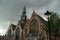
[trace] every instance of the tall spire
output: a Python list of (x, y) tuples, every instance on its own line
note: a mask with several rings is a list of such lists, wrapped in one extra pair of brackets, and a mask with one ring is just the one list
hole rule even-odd
[(26, 20), (27, 20), (26, 11), (26, 7), (24, 5), (23, 11), (21, 17), (21, 22), (20, 20), (21, 27), (23, 30)]
[(24, 6), (21, 18), (21, 20), (26, 20), (27, 19), (26, 12), (26, 7)]
[(26, 7), (24, 6), (22, 15), (26, 15)]

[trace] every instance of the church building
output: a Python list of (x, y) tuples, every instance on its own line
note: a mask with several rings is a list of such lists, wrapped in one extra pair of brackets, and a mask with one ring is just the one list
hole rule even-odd
[(26, 7), (24, 5), (23, 11), (21, 16), (21, 20), (18, 21), (17, 25), (15, 25), (11, 23), (6, 33), (6, 36), (11, 39), (8, 40), (46, 40), (46, 31), (44, 29), (46, 21), (33, 10), (32, 14), (30, 18), (31, 19), (27, 19), (26, 11)]

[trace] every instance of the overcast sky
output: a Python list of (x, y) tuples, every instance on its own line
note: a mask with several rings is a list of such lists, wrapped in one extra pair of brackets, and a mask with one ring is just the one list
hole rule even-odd
[(44, 17), (44, 14), (47, 10), (57, 12), (59, 15), (60, 11), (60, 0), (0, 0), (0, 33), (1, 35), (6, 33), (7, 30), (11, 22), (15, 24), (19, 21), (17, 20), (20, 20), (20, 17), (22, 13), (24, 5), (25, 7), (26, 5), (26, 8), (28, 19), (31, 15), (34, 8), (36, 12), (36, 13), (43, 17)]

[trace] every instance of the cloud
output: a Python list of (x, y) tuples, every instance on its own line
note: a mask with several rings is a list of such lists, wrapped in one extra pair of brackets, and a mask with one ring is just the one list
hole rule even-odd
[(5, 34), (3, 29), (0, 29), (0, 35), (3, 35), (3, 32)]
[(6, 22), (0, 22), (0, 34), (3, 35), (5, 34), (7, 30), (9, 25), (10, 25), (10, 22), (8, 21), (4, 21)]
[(44, 18), (45, 18), (44, 14), (47, 10), (52, 11), (54, 11), (60, 13), (60, 0), (0, 0), (0, 28), (6, 30), (4, 29), (8, 28), (11, 21), (16, 24), (18, 21), (18, 19), (19, 21), (23, 10), (23, 6), (26, 6), (27, 11), (27, 15), (29, 19), (32, 13), (33, 9), (35, 9), (36, 13), (43, 17)]

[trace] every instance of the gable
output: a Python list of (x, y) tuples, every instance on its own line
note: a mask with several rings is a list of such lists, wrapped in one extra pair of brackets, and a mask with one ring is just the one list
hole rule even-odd
[(37, 20), (38, 24), (40, 25), (41, 24), (45, 24), (47, 22), (45, 20), (34, 11), (33, 11), (32, 15), (30, 19), (30, 23), (33, 19)]
[[(36, 26), (35, 28), (38, 28), (38, 31), (40, 27), (46, 21), (41, 17), (39, 15), (38, 16), (34, 10), (29, 20), (28, 23), (26, 23), (28, 25), (25, 27), (26, 30), (25, 31), (27, 31), (29, 33), (30, 30), (29, 30), (29, 28), (34, 29), (33, 31), (35, 31), (35, 29), (34, 29), (33, 25), (36, 25), (34, 24), (34, 20), (36, 20), (36, 22), (35, 22), (38, 26)], [(37, 29), (36, 32), (38, 32)], [(32, 26), (32, 27), (31, 27)]]

